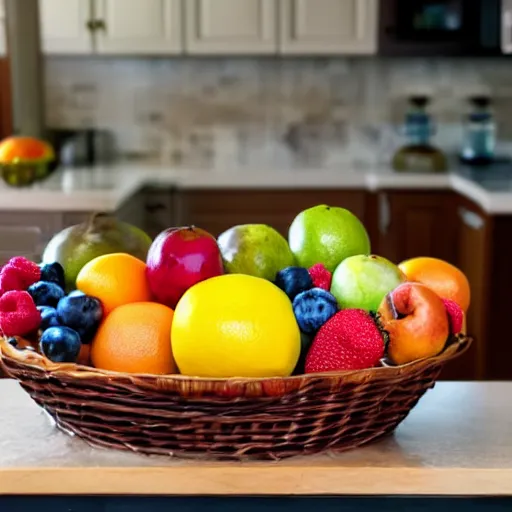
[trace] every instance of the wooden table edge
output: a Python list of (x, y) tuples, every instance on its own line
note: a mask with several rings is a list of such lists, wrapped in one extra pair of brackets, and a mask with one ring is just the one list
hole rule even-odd
[(184, 467), (104, 468), (32, 468), (0, 469), (0, 495), (112, 495), (187, 496), (215, 495), (228, 496), (288, 496), (292, 495), (313, 496), (370, 496), (374, 495), (425, 496), (512, 496), (512, 468), (412, 468), (310, 467), (277, 465), (246, 467), (224, 465), (218, 466), (189, 466)]

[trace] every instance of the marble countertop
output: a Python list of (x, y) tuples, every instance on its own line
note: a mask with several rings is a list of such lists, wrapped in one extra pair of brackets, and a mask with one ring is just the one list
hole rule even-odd
[(386, 189), (428, 189), (453, 190), (474, 201), (485, 211), (491, 214), (512, 214), (512, 166), (493, 170), (478, 169), (474, 170), (456, 168), (446, 174), (408, 174), (393, 172), (389, 168), (353, 167), (347, 166), (334, 169), (327, 169), (311, 167), (287, 168), (270, 166), (263, 168), (204, 169), (176, 168), (153, 164), (118, 163), (112, 166), (99, 166), (88, 169), (60, 169), (45, 181), (23, 189), (12, 188), (0, 182), (0, 211), (38, 210), (43, 211), (87, 211), (96, 210), (113, 211), (143, 185), (172, 186), (183, 189), (248, 188), (328, 188), (377, 190)]
[(278, 462), (251, 462), (239, 463), (186, 461), (92, 448), (79, 439), (58, 431), (47, 416), (13, 380), (1, 380), (0, 388), (0, 495), (227, 495), (343, 495), (512, 496), (512, 410), (510, 406), (512, 383), (492, 382), (457, 383), (439, 382), (434, 389), (428, 392), (394, 434), (378, 442), (346, 453), (294, 458)]

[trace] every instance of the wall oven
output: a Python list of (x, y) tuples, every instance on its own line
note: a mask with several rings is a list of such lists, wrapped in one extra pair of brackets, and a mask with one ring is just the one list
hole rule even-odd
[(379, 51), (380, 55), (399, 56), (506, 56), (512, 53), (512, 0), (380, 0)]

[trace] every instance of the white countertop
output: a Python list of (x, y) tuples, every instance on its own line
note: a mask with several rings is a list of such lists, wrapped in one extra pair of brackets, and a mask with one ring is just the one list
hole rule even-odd
[(477, 179), (457, 172), (444, 174), (411, 174), (397, 173), (385, 168), (365, 169), (334, 169), (302, 168), (298, 169), (270, 168), (243, 168), (223, 170), (174, 168), (151, 164), (129, 164), (99, 166), (89, 169), (61, 169), (45, 181), (28, 188), (12, 188), (0, 182), (0, 211), (92, 211), (96, 210), (113, 211), (143, 185), (174, 186), (181, 189), (250, 188), (287, 188), (291, 189), (312, 188), (366, 189), (373, 191), (384, 189), (426, 189), (453, 190), (474, 201), (485, 211), (491, 214), (512, 214), (512, 170), (509, 177), (487, 178), (483, 169)]

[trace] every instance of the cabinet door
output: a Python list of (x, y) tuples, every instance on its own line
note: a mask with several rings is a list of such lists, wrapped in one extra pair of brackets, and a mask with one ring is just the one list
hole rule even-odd
[(100, 27), (96, 32), (98, 52), (112, 54), (169, 54), (180, 53), (182, 48), (181, 33), (181, 5), (180, 0), (97, 0), (97, 8), (96, 17), (100, 23)]
[(474, 339), (473, 345), (467, 353), (450, 363), (443, 372), (443, 378), (480, 379), (486, 377), (486, 353), (490, 346), (487, 339), (488, 312), (487, 308), (490, 303), (488, 290), (489, 280), (489, 250), (490, 244), (489, 239), (490, 233), (488, 217), (469, 201), (462, 200), (457, 209), (458, 225), (457, 247), (458, 251), (457, 266), (464, 272), (469, 281), (471, 289), (471, 303), (467, 316), (467, 331)]
[(341, 206), (350, 210), (363, 221), (364, 219), (365, 201), (366, 193), (361, 191), (309, 190), (301, 191), (279, 190), (218, 190), (214, 191), (191, 190), (180, 192), (177, 198), (176, 209), (176, 222), (181, 225), (188, 225), (193, 224), (206, 230), (216, 237), (234, 225), (254, 223), (267, 224), (273, 227), (286, 238), (290, 224), (298, 213), (307, 208), (320, 204), (328, 204), (334, 206)]
[(280, 52), (287, 54), (374, 54), (377, 49), (377, 15), (378, 7), (377, 0), (281, 0), (280, 27)]
[(40, 0), (40, 10), (42, 41), (42, 48), (45, 53), (70, 54), (91, 53), (93, 50), (93, 39), (89, 24), (92, 18), (92, 4), (91, 0)]
[(277, 5), (276, 0), (188, 0), (185, 4), (186, 25), (187, 29), (186, 38), (186, 53), (197, 54), (269, 54), (277, 52)]
[(384, 191), (378, 193), (377, 198), (378, 207), (376, 214), (378, 226), (372, 237), (373, 246), (372, 250), (396, 263), (413, 257), (428, 256), (443, 259), (457, 265), (456, 229), (455, 206), (456, 196), (450, 192)]

